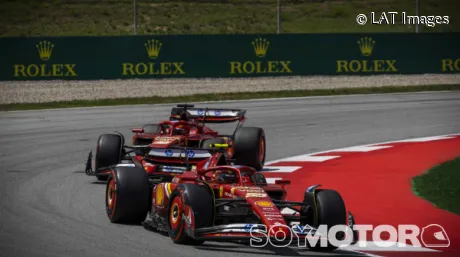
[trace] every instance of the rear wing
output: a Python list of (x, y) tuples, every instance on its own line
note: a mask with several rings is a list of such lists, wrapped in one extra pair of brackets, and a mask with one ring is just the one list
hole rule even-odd
[(180, 119), (185, 111), (188, 119), (194, 119), (198, 121), (209, 123), (223, 123), (239, 121), (243, 121), (245, 118), (246, 110), (242, 109), (236, 109), (214, 108), (194, 108), (194, 105), (177, 105), (177, 107), (173, 107), (171, 111), (171, 119)]
[(144, 146), (130, 146), (133, 150), (139, 154), (143, 155), (145, 159), (154, 164), (159, 165), (162, 169), (171, 170), (180, 170), (183, 172), (191, 169), (192, 165), (195, 165), (202, 161), (211, 157), (214, 153), (218, 151), (223, 151), (219, 148), (211, 149), (205, 149), (174, 146), (167, 148), (157, 148), (146, 145)]

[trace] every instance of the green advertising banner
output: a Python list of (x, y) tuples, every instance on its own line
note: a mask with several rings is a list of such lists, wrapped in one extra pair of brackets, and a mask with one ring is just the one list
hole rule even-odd
[(455, 73), (460, 73), (460, 33), (412, 34), (294, 34), (272, 35), (192, 35), (100, 37), (58, 37), (36, 38), (0, 38), (0, 80), (46, 80), (53, 79), (70, 80), (143, 78), (226, 77), (281, 76), (314, 75), (345, 75), (390, 74)]

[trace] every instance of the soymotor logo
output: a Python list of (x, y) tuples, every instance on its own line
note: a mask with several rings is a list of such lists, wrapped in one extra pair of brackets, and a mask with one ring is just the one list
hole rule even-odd
[[(268, 243), (275, 247), (285, 247), (290, 246), (296, 241), (298, 247), (326, 247), (329, 245), (340, 247), (348, 246), (357, 241), (357, 245), (363, 248), (367, 247), (368, 241), (372, 241), (376, 246), (384, 248), (392, 247), (396, 246), (401, 248), (410, 246), (413, 247), (450, 247), (450, 242), (449, 238), (443, 227), (437, 224), (431, 224), (420, 229), (417, 225), (400, 225), (396, 227), (389, 225), (380, 225), (374, 228), (372, 225), (354, 225), (351, 227), (344, 225), (339, 225), (329, 228), (325, 225), (321, 225), (317, 229), (307, 225), (306, 226), (294, 225), (290, 227), (282, 224), (278, 224), (268, 228), (263, 225), (258, 225), (256, 230), (252, 227), (248, 228), (251, 234), (250, 245), (253, 247), (265, 247)], [(368, 232), (372, 232), (372, 238), (367, 238)], [(358, 238), (354, 238), (354, 231), (358, 232)], [(420, 236), (422, 242), (417, 238)]]

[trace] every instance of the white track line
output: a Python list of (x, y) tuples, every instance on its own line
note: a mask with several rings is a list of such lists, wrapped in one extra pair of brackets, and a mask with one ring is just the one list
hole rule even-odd
[(278, 177), (276, 178), (266, 178), (267, 183), (270, 184), (275, 184), (275, 181), (278, 180), (283, 179)]
[(263, 172), (278, 172), (287, 173), (291, 173), (298, 169), (303, 168), (300, 166), (266, 166), (260, 171)]
[(350, 147), (338, 149), (337, 149), (333, 152), (368, 152), (383, 149), (393, 147), (391, 146), (353, 146), (355, 147)]
[[(283, 161), (290, 162), (322, 162), (340, 157), (341, 156), (313, 156), (309, 154), (306, 155), (296, 156), (283, 159)], [(277, 167), (275, 166), (267, 166), (270, 167)]]
[(460, 132), (456, 134), (451, 134), (435, 136), (427, 137), (416, 138), (400, 140), (383, 142), (371, 144), (356, 146), (351, 146), (346, 148), (330, 150), (326, 151), (318, 152), (307, 154), (289, 157), (272, 161), (265, 163), (265, 165), (269, 165), (288, 160), (296, 159), (299, 160), (311, 158), (311, 156), (320, 154), (331, 153), (340, 151), (344, 149), (350, 148), (354, 148), (356, 149), (372, 147), (395, 143), (406, 142), (425, 142), (452, 138), (456, 136), (460, 136)]

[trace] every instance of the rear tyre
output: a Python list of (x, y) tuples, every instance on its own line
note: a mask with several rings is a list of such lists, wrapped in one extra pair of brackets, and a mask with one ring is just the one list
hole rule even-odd
[(265, 162), (266, 149), (265, 134), (263, 129), (255, 127), (244, 127), (237, 130), (235, 134), (234, 141), (234, 159), (236, 160), (236, 164), (241, 165), (248, 166), (252, 167), (258, 171), (262, 170)]
[(150, 188), (147, 174), (143, 169), (135, 167), (116, 167), (113, 171), (109, 178), (106, 189), (106, 210), (108, 217), (112, 223), (139, 224), (145, 220), (150, 207)]
[(171, 194), (168, 210), (168, 229), (170, 237), (174, 243), (183, 244), (199, 245), (205, 242), (202, 240), (197, 240), (189, 236), (186, 231), (186, 224), (183, 217), (190, 217), (190, 221), (194, 224), (195, 229), (200, 228), (209, 227), (213, 225), (214, 207), (214, 201), (210, 189), (200, 185), (192, 184), (179, 184)]
[[(343, 199), (337, 191), (324, 189), (320, 189), (316, 191), (316, 198), (318, 218), (318, 225), (327, 225), (328, 229), (336, 225), (347, 225), (347, 215), (345, 205)], [(314, 247), (310, 247), (310, 249), (318, 251), (331, 251), (337, 249), (337, 246), (332, 245), (328, 242), (327, 247), (321, 247), (319, 240)], [(343, 240), (344, 234), (337, 233), (337, 240)]]
[[(121, 163), (122, 158), (124, 141), (122, 136), (118, 134), (103, 134), (99, 137), (96, 149), (95, 160), (95, 166), (96, 170), (102, 167), (106, 167), (117, 164)], [(108, 177), (107, 175), (97, 175), (97, 179), (100, 181), (106, 181)]]

